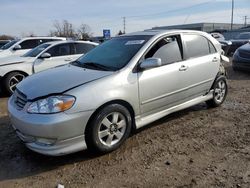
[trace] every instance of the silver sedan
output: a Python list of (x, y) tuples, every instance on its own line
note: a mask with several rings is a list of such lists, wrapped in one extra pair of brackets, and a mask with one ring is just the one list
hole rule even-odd
[(129, 34), (114, 38), (104, 43), (68, 65), (55, 68), (32, 75), (17, 85), (14, 95), (9, 99), (8, 108), (12, 124), (17, 134), (27, 147), (37, 152), (48, 155), (63, 155), (88, 148), (88, 149), (104, 153), (115, 150), (126, 140), (132, 129), (137, 129), (171, 113), (205, 101), (211, 107), (216, 107), (222, 104), (226, 97), (227, 91), (227, 82), (225, 76), (225, 71), (221, 63), (221, 59), (228, 60), (222, 54), (221, 46), (214, 38), (204, 32), (192, 31), (170, 30), (172, 31), (146, 31)]

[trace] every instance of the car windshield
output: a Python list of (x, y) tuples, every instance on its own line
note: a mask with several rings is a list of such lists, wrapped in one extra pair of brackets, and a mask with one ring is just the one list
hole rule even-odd
[(33, 49), (29, 51), (25, 54), (24, 53), (23, 57), (34, 57), (38, 56), (41, 52), (50, 46), (52, 44), (43, 43), (45, 44), (42, 44)]
[(250, 41), (250, 33), (241, 33), (243, 34), (239, 34), (237, 38), (238, 39), (249, 39)]
[(72, 63), (74, 65), (92, 69), (97, 69), (109, 71), (115, 71), (120, 69), (127, 65), (128, 63), (132, 58), (139, 50), (152, 36), (148, 35), (139, 35), (137, 36), (125, 36), (117, 37), (105, 42), (92, 50), (84, 56), (82, 56), (76, 61)]
[(20, 40), (13, 40), (9, 42), (0, 48), (1, 50), (5, 50), (9, 48), (18, 42)]

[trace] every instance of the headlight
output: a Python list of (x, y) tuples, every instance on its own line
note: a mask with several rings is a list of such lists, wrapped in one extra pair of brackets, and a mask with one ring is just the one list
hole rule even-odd
[(75, 97), (66, 95), (62, 95), (60, 96), (51, 96), (47, 98), (38, 100), (30, 104), (27, 110), (28, 113), (47, 114), (56, 113), (65, 111), (69, 109), (74, 105), (75, 101)]

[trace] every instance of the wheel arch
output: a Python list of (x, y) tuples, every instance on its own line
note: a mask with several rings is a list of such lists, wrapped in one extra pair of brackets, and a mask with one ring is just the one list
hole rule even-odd
[(21, 73), (25, 75), (26, 77), (30, 75), (26, 72), (21, 70), (14, 70), (12, 71), (11, 71), (7, 73), (2, 77), (3, 79), (7, 77), (7, 75), (8, 75), (15, 72)]
[(216, 84), (217, 79), (221, 77), (221, 76), (225, 76), (223, 77), (227, 78), (227, 72), (225, 68), (221, 63), (219, 69), (219, 70), (216, 76), (210, 89), (211, 91), (213, 89), (215, 82)]
[(126, 100), (116, 99), (118, 100), (113, 100), (105, 103), (96, 109), (92, 114), (89, 119), (85, 128), (84, 134), (85, 134), (88, 128), (90, 123), (100, 110), (101, 110), (105, 107), (112, 104), (119, 104), (125, 107), (129, 112), (131, 116), (132, 122), (132, 130), (133, 132), (136, 128), (135, 123), (135, 114), (134, 110), (132, 106), (129, 102), (125, 101)]

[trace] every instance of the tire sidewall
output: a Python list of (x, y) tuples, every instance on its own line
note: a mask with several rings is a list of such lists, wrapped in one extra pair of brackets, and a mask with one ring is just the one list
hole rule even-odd
[[(228, 92), (228, 88), (227, 81), (225, 76), (219, 76), (216, 80), (213, 87), (214, 90), (213, 95), (213, 101), (216, 106), (220, 106), (225, 100)], [(220, 102), (218, 102), (215, 98), (215, 89), (217, 85), (220, 81), (223, 81), (225, 83), (225, 87), (226, 89), (224, 97), (222, 101)]]
[(10, 79), (14, 76), (19, 74), (20, 75), (26, 76), (24, 74), (17, 72), (13, 72), (8, 74), (7, 74), (3, 81), (3, 87), (5, 88), (3, 88), (5, 92), (9, 95), (12, 95), (13, 93), (10, 89)]
[[(99, 110), (90, 123), (88, 129), (87, 127), (86, 136), (86, 141), (88, 149), (99, 152), (104, 153), (110, 152), (116, 149), (126, 140), (130, 133), (131, 132), (132, 122), (131, 116), (129, 111), (124, 106), (117, 104), (111, 104)], [(124, 115), (127, 124), (125, 132), (121, 140), (117, 143), (110, 147), (105, 145), (100, 141), (98, 137), (99, 125), (100, 123), (103, 119), (104, 117), (113, 112), (118, 112)]]

